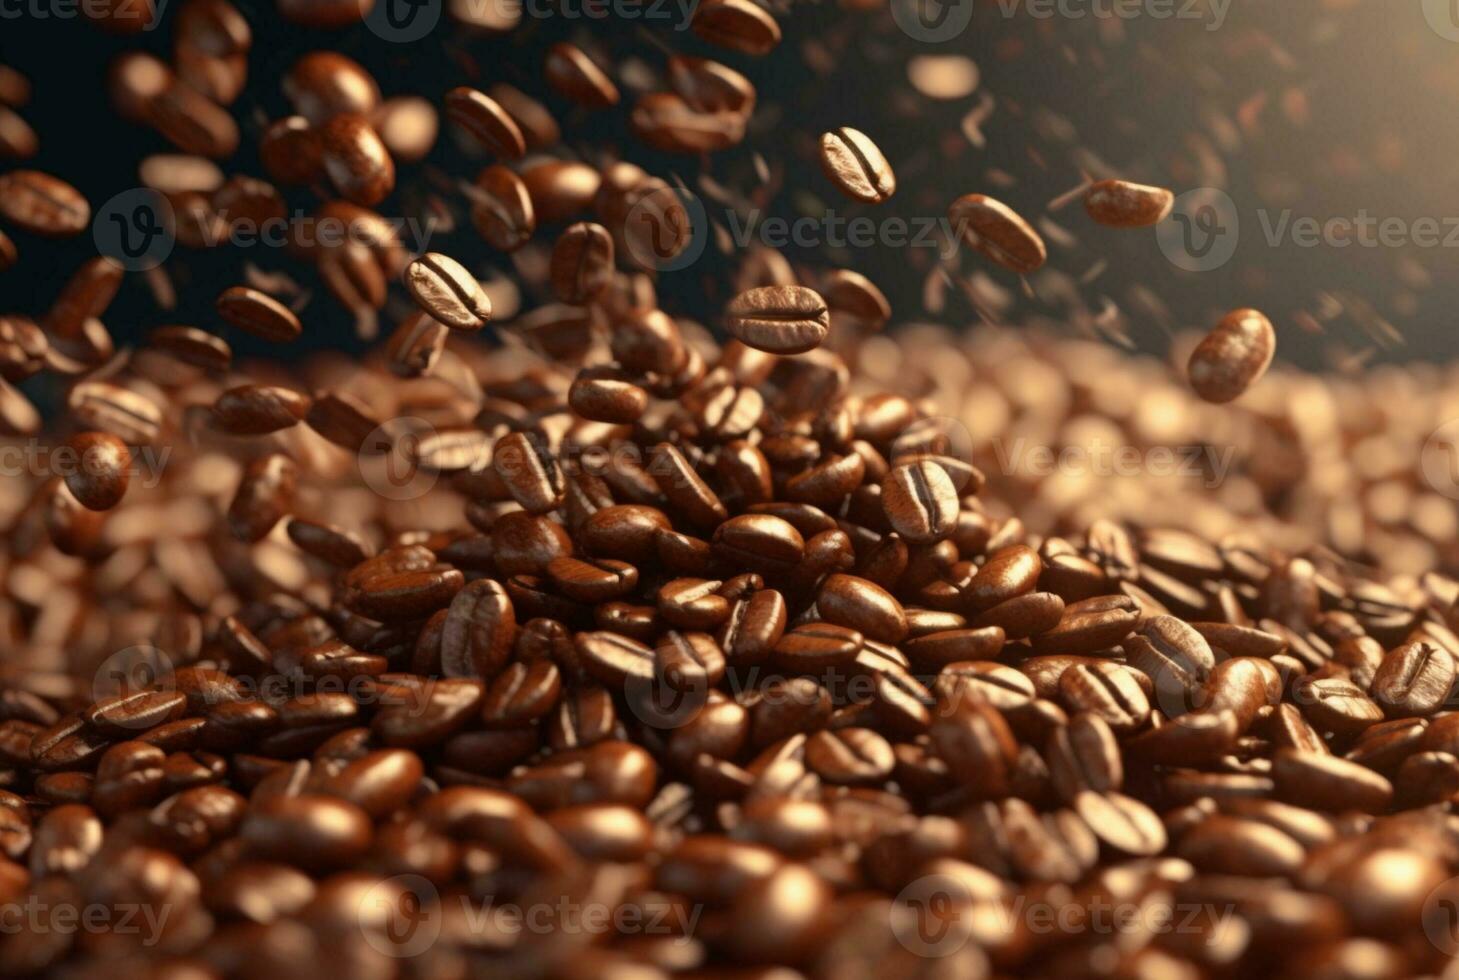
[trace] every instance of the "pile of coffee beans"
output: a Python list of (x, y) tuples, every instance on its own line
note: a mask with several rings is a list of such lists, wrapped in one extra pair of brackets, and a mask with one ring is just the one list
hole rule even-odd
[[(683, 188), (628, 161), (569, 153), (550, 109), (506, 83), (452, 88), (438, 111), (493, 162), (473, 179), (407, 172), (436, 139), (438, 107), (415, 96), (382, 100), (375, 78), (340, 52), (308, 54), (281, 79), (297, 115), (240, 126), (228, 108), (249, 85), (250, 20), (226, 0), (183, 0), (173, 60), (123, 54), (111, 69), (117, 110), (176, 145), (142, 169), (146, 187), (169, 202), (179, 244), (203, 247), (231, 224), (283, 215), (282, 184), (319, 194), (309, 222), (290, 222), (290, 272), (249, 267), (208, 301), (220, 326), (164, 324), (119, 349), (102, 320), (127, 276), (144, 277), (164, 308), (190, 277), (103, 256), (84, 262), (38, 316), (0, 315), (0, 447), (25, 470), (0, 487), (0, 974), (63, 977), (1251, 977), (1391, 978), (1445, 973), (1459, 946), (1459, 697), (1454, 515), (1421, 454), (1423, 430), (1459, 392), (1455, 379), (1377, 373), (1345, 381), (1274, 371), (1275, 329), (1260, 311), (1238, 308), (1163, 365), (1063, 335), (912, 327), (882, 336), (892, 311), (878, 286), (850, 268), (803, 272), (750, 249), (708, 327), (660, 309), (655, 285), (694, 237)], [(744, 142), (757, 96), (733, 67), (678, 54), (631, 112), (631, 130), (649, 146), (703, 154)], [(517, 262), (514, 281), (485, 280), (448, 251), (412, 250), (378, 207), (404, 178), (448, 186), (467, 225)], [(91, 226), (86, 197), (46, 171), (0, 172), (0, 260), (22, 276), (31, 250)], [(1007, 203), (973, 192), (948, 205), (965, 247), (1014, 282), (1048, 260), (1044, 237)], [(872, 138), (847, 124), (818, 139), (829, 186), (868, 207), (893, 200), (898, 178)], [(753, 0), (705, 0), (692, 30), (731, 58), (769, 54), (782, 39), (776, 16)], [(573, 113), (614, 110), (623, 93), (589, 50), (562, 41), (536, 70)], [(287, 353), (310, 330), (306, 275), (382, 340), (366, 355)], [(1105, 179), (1077, 191), (1097, 224), (1144, 229), (1170, 213), (1170, 190)], [(347, 27), (369, 13), (354, 2), (281, 0), (277, 15), (309, 28)], [(0, 71), (5, 155), (26, 158), (25, 79)], [(1063, 451), (1108, 444), (1140, 455), (1132, 474)], [(221, 171), (246, 137), (274, 183)], [(1201, 449), (1195, 470), (1161, 473), (1150, 452)], [(228, 337), (277, 349), (270, 358), (238, 358)], [(121, 32), (131, 23), (116, 4), (95, 16)]]

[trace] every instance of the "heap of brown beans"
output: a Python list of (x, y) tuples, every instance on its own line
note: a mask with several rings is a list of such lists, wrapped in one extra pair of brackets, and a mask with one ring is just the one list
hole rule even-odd
[[(242, 366), (219, 334), (185, 324), (118, 355), (101, 320), (124, 273), (101, 258), (76, 271), (41, 321), (0, 317), (0, 418), (7, 433), (51, 432), (83, 466), (5, 483), (0, 555), (0, 974), (61, 977), (1396, 977), (1445, 971), (1459, 902), (1456, 584), (1436, 570), (1449, 542), (1423, 522), (1398, 575), (1343, 558), (1305, 491), (1344, 453), (1360, 426), (1312, 405), (1322, 381), (1281, 374), (1256, 385), (1271, 359), (1272, 325), (1240, 309), (1187, 362), (1198, 404), (1170, 373), (1084, 344), (912, 330), (875, 336), (891, 312), (870, 281), (847, 269), (802, 281), (752, 254), (718, 323), (727, 341), (660, 309), (623, 219), (669, 185), (629, 163), (492, 164), (466, 190), (472, 224), (494, 246), (523, 249), (539, 223), (567, 226), (523, 279), (562, 301), (503, 314), (471, 269), (442, 251), (410, 256), (374, 207), (414, 155), (362, 69), (334, 53), (310, 56), (284, 80), (297, 114), (269, 125), (260, 152), (277, 182), (324, 189), (319, 215), (347, 221), (362, 237), (335, 249), (301, 250), (332, 295), (366, 319), (409, 297), (386, 342), (363, 359)], [(135, 54), (113, 67), (113, 95), (125, 111), (187, 152), (223, 158), (241, 138), (226, 108), (246, 80), (247, 28), (218, 0), (195, 4), (180, 33), (177, 69)], [(1136, 475), (1143, 490), (1112, 499), (996, 463), (1015, 437), (1046, 448), (1100, 422), (1125, 446), (1226, 439), (1242, 451), (1237, 483), (1198, 495)], [(645, 95), (632, 127), (650, 144), (698, 152), (740, 142), (755, 98), (742, 76), (710, 61), (679, 59), (669, 69), (673, 91)], [(561, 139), (546, 110), (513, 88), (453, 89), (447, 119), (506, 162)], [(1046, 261), (1039, 233), (1007, 205), (976, 192), (953, 202), (968, 246), (1017, 274)], [(0, 217), (26, 233), (76, 234), (90, 205), (38, 170), (0, 176)], [(822, 141), (829, 182), (863, 203), (884, 203), (897, 182), (880, 149), (844, 126)], [(226, 289), (213, 302), (228, 328), (283, 345), (306, 329), (299, 311), (256, 281)], [(711, 0), (693, 16), (699, 37), (744, 55), (771, 51), (781, 39), (775, 18), (751, 0)], [(546, 85), (582, 107), (612, 108), (617, 84), (585, 51), (556, 45), (543, 69)], [(273, 186), (249, 179), (174, 188), (178, 209), (204, 225), (245, 201), (265, 214), (283, 206)], [(1093, 184), (1090, 215), (1122, 227), (1159, 219), (1170, 195), (1157, 187)], [(1289, 473), (1241, 423), (1254, 416), (1310, 453), (1313, 472)], [(14, 385), (45, 372), (65, 388), (65, 416), (48, 425)], [(281, 3), (289, 19), (317, 28), (358, 20), (357, 4)], [(1366, 495), (1345, 557), (1382, 562)], [(1391, 396), (1382, 377), (1352, 383), (1370, 407)]]

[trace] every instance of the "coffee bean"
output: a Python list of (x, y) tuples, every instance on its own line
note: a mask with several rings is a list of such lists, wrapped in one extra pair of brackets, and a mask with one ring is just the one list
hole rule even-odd
[(526, 184), (516, 173), (501, 165), (493, 165), (482, 170), (473, 184), (471, 217), (473, 224), (484, 239), (494, 248), (504, 251), (514, 251), (527, 243), (536, 229), (537, 217), (532, 197)]
[(1454, 682), (1456, 669), (1453, 656), (1447, 651), (1428, 643), (1406, 643), (1388, 653), (1374, 674), (1371, 689), (1372, 698), (1389, 717), (1406, 717), (1428, 715), (1447, 699)]
[(1167, 189), (1111, 179), (1094, 182), (1086, 190), (1083, 197), (1084, 207), (1091, 218), (1101, 224), (1118, 228), (1142, 228), (1158, 224), (1169, 215), (1174, 205), (1174, 195)]
[(256, 459), (245, 471), (228, 512), (229, 527), (236, 538), (250, 543), (260, 541), (292, 510), (298, 479), (297, 468), (292, 460), (281, 454), (272, 454)]
[(605, 228), (593, 222), (578, 222), (566, 228), (553, 247), (550, 275), (554, 290), (563, 302), (580, 304), (593, 299), (605, 289), (612, 275), (614, 259), (613, 239)]
[(268, 341), (279, 343), (291, 342), (302, 334), (302, 324), (291, 310), (268, 295), (249, 287), (235, 286), (226, 290), (217, 297), (215, 308), (219, 316), (230, 325)]
[(1230, 402), (1237, 398), (1264, 375), (1274, 356), (1276, 340), (1272, 325), (1264, 315), (1254, 309), (1240, 309), (1227, 314), (1193, 351), (1187, 369), (1191, 386), (1201, 398), (1214, 403)]
[(823, 171), (842, 193), (855, 200), (876, 204), (886, 202), (896, 191), (896, 180), (891, 168), (878, 147), (860, 131), (846, 126), (822, 135), (820, 143), (820, 160)]
[(110, 510), (120, 502), (127, 490), (132, 462), (130, 450), (121, 439), (108, 433), (94, 432), (82, 432), (72, 437), (67, 444), (77, 460), (75, 468), (64, 475), (66, 485), (78, 502), (90, 510), (101, 511)]
[(1101, 663), (1092, 665), (1078, 664), (1067, 669), (1059, 680), (1059, 694), (1064, 705), (1073, 713), (1087, 712), (1101, 718), (1116, 732), (1123, 734), (1140, 730), (1148, 720), (1151, 708), (1148, 699), (1129, 669), (1112, 663)]
[(517, 623), (512, 602), (504, 588), (495, 580), (483, 579), (467, 584), (452, 597), (442, 628), (440, 645), (442, 670), (447, 676), (493, 678), (507, 663), (517, 636)]
[(491, 318), (492, 304), (478, 281), (456, 261), (438, 253), (428, 252), (410, 263), (404, 274), (404, 283), (412, 297), (424, 312), (452, 329), (470, 332), (480, 330)]
[(352, 803), (326, 796), (304, 794), (296, 796), (275, 797), (250, 807), (240, 829), (240, 835), (250, 854), (264, 860), (276, 860), (310, 869), (325, 870), (343, 866), (364, 854), (369, 848), (372, 835), (369, 818), (361, 808)]
[(46, 173), (32, 170), (16, 170), (0, 176), (0, 216), (22, 230), (33, 234), (56, 238), (77, 235), (89, 225), (91, 218), (90, 206), (83, 195), (72, 186)]
[(491, 97), (475, 89), (463, 86), (451, 90), (444, 96), (444, 107), (447, 117), (477, 141), (489, 154), (508, 160), (520, 159), (526, 152), (526, 142), (521, 129), (508, 112)]
[(956, 525), (958, 506), (957, 493), (945, 470), (929, 459), (917, 463), (902, 465), (892, 469), (882, 484), (882, 505), (889, 523), (907, 541), (918, 544), (928, 544), (949, 537)]
[(1079, 795), (1087, 791), (1100, 794), (1120, 789), (1124, 780), (1124, 764), (1113, 729), (1099, 715), (1075, 714), (1067, 725), (1056, 729), (1050, 737), (1044, 753), (1055, 789), (1066, 802), (1074, 803)]
[(1012, 773), (1017, 760), (1017, 742), (1000, 713), (990, 704), (965, 697), (937, 712), (929, 732), (937, 754), (946, 762), (951, 776), (979, 798), (1000, 798), (1010, 793)]
[(750, 55), (765, 55), (779, 44), (781, 36), (779, 25), (770, 14), (750, 0), (715, 0), (696, 9), (691, 24), (694, 33), (706, 42)]
[(367, 207), (380, 203), (393, 191), (396, 179), (395, 165), (387, 148), (365, 116), (348, 113), (335, 116), (319, 125), (317, 130), (323, 170), (342, 197), (356, 204)]
[(906, 637), (907, 627), (905, 612), (900, 603), (889, 593), (867, 580), (844, 574), (835, 574), (826, 578), (817, 595), (817, 609), (827, 621), (855, 630), (868, 638), (894, 644), (902, 641)]
[(1392, 800), (1393, 785), (1380, 775), (1360, 765), (1328, 755), (1283, 749), (1275, 753), (1272, 772), (1278, 796), (1292, 803), (1333, 812), (1351, 809), (1373, 813), (1384, 811)]
[(766, 660), (781, 640), (787, 624), (787, 608), (782, 593), (772, 589), (760, 589), (732, 603), (728, 614), (715, 637), (730, 662), (737, 666), (753, 666)]
[(1033, 590), (1041, 571), (1041, 562), (1036, 552), (1024, 545), (1014, 545), (993, 553), (962, 590), (961, 599), (970, 609), (980, 612), (1007, 600)]
[(1057, 626), (1035, 637), (1033, 643), (1034, 650), (1039, 653), (1058, 651), (1079, 654), (1091, 653), (1112, 647), (1122, 642), (1129, 635), (1141, 619), (1138, 603), (1127, 595), (1095, 597), (1069, 604)]
[(565, 486), (560, 468), (543, 446), (526, 433), (514, 432), (498, 440), (492, 453), (492, 466), (515, 500), (530, 514), (544, 514), (556, 509), (563, 501)]
[(220, 394), (213, 406), (214, 417), (222, 430), (235, 435), (262, 435), (288, 428), (304, 420), (312, 403), (308, 397), (292, 390), (276, 386), (246, 385), (230, 389)]
[(1021, 275), (1029, 275), (1042, 267), (1048, 257), (1044, 241), (1025, 220), (1005, 204), (981, 194), (968, 194), (957, 199), (949, 208), (948, 217), (961, 241), (999, 265)]
[(577, 46), (563, 41), (552, 45), (547, 54), (545, 72), (548, 84), (560, 94), (577, 104), (590, 108), (608, 108), (617, 104), (620, 97), (617, 87), (603, 70)]
[(642, 417), (649, 405), (648, 393), (619, 373), (600, 369), (584, 369), (574, 381), (569, 391), (569, 403), (575, 413), (586, 420), (618, 424), (630, 424)]
[(731, 335), (752, 348), (783, 355), (804, 353), (820, 346), (829, 333), (829, 314), (824, 300), (812, 290), (798, 286), (766, 286), (749, 290), (735, 297), (726, 309), (726, 326)]
[(1077, 793), (1073, 801), (1074, 809), (1104, 845), (1118, 852), (1132, 855), (1149, 856), (1161, 853), (1166, 848), (1167, 838), (1165, 828), (1160, 819), (1151, 809), (1137, 799), (1112, 791), (1099, 792), (1087, 790)]

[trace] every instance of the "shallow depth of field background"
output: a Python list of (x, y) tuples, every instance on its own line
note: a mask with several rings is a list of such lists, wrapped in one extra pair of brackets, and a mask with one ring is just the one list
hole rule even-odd
[[(775, 174), (780, 190), (763, 202), (765, 215), (939, 219), (952, 198), (971, 191), (991, 192), (1034, 220), (1048, 202), (1078, 184), (1084, 163), (1181, 192), (1218, 178), (1239, 206), (1243, 231), (1234, 259), (1214, 272), (1184, 273), (1165, 259), (1153, 234), (1095, 228), (1076, 205), (1055, 217), (1074, 241), (1051, 245), (1051, 270), (1077, 283), (1080, 304), (1123, 314), (1120, 329), (1139, 348), (1163, 355), (1172, 331), (1206, 326), (1233, 305), (1258, 305), (1278, 323), (1281, 359), (1310, 367), (1344, 367), (1385, 360), (1448, 360), (1459, 350), (1452, 312), (1459, 304), (1459, 134), (1459, 45), (1430, 24), (1438, 4), (1408, 0), (1233, 0), (1218, 28), (1211, 0), (1152, 0), (1128, 19), (1108, 15), (1115, 0), (1063, 0), (1078, 16), (1035, 17), (1015, 0), (980, 0), (967, 30), (947, 44), (921, 44), (897, 29), (889, 12), (802, 2), (779, 13), (786, 40), (770, 58), (754, 59), (704, 45), (676, 19), (647, 23), (528, 16), (510, 37), (470, 34), (445, 19), (430, 37), (409, 45), (386, 43), (363, 27), (314, 32), (279, 22), (270, 0), (234, 0), (254, 26), (249, 88), (231, 110), (244, 125), (244, 148), (225, 170), (264, 176), (251, 146), (265, 121), (289, 113), (278, 80), (300, 53), (323, 47), (340, 49), (373, 70), (386, 96), (416, 92), (437, 101), (450, 86), (507, 81), (547, 101), (568, 133), (561, 152), (588, 156), (607, 143), (656, 174), (680, 174), (692, 188), (702, 174), (753, 195), (760, 166)], [(149, 153), (171, 151), (159, 135), (114, 119), (103, 90), (106, 63), (123, 49), (170, 50), (170, 25), (136, 38), (109, 37), (82, 21), (27, 17), (0, 19), (0, 59), (27, 73), (37, 92), (23, 114), (39, 132), (43, 151), (32, 164), (75, 183), (96, 204), (137, 183), (136, 163)], [(666, 49), (718, 58), (749, 75), (760, 91), (755, 127), (744, 145), (705, 160), (657, 153), (634, 141), (626, 125), (635, 81), (661, 71)], [(170, 321), (217, 327), (211, 297), (241, 279), (245, 260), (265, 270), (285, 268), (311, 288), (313, 274), (277, 249), (190, 251), (179, 248), (168, 265), (182, 298), (177, 311), (158, 311), (140, 277), (131, 277), (105, 321), (120, 344)], [(949, 287), (933, 312), (925, 306), (934, 251), (883, 246), (852, 251), (816, 246), (784, 249), (788, 259), (808, 267), (841, 264), (872, 276), (894, 302), (894, 321), (977, 322), (962, 292)], [(891, 203), (872, 209), (839, 198), (813, 163), (816, 133), (843, 123), (861, 128), (879, 142), (897, 169), (901, 187)], [(1269, 244), (1259, 214), (1274, 226), (1289, 208), (1291, 218), (1425, 218), (1439, 221), (1450, 247), (1305, 247), (1291, 240)], [(548, 44), (569, 38), (616, 60), (624, 105), (601, 113), (572, 108), (545, 87), (540, 66)], [(73, 267), (94, 252), (87, 236), (60, 244), (19, 236), (24, 261), (0, 279), (0, 309), (39, 315)], [(712, 325), (730, 288), (730, 260), (711, 249), (693, 268), (666, 276), (659, 286), (663, 308)], [(419, 215), (428, 171), (468, 177), (490, 161), (469, 156), (444, 132), (427, 165), (402, 168), (399, 189), (380, 212)], [(924, 55), (970, 57), (981, 72), (978, 92), (941, 102), (919, 95), (908, 81), (908, 60)], [(1036, 279), (1033, 297), (1021, 295), (1016, 278), (965, 254), (961, 274), (980, 273), (1010, 294), (1006, 322), (1069, 321), (1069, 308)], [(349, 317), (321, 292), (305, 311), (306, 336), (288, 352), (356, 346)], [(465, 223), (429, 243), (485, 273), (512, 268)], [(985, 93), (996, 101), (980, 148), (970, 143), (960, 124)], [(318, 202), (308, 188), (286, 190), (291, 210), (306, 212)], [(283, 352), (230, 333), (244, 354)], [(1173, 7), (1201, 14), (1162, 20), (1141, 11)]]

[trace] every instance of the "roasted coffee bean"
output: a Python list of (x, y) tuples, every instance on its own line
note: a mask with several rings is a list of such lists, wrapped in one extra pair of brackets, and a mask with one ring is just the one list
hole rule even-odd
[(1067, 606), (1058, 626), (1033, 638), (1033, 646), (1036, 652), (1086, 654), (1113, 647), (1129, 636), (1141, 619), (1138, 603), (1126, 595), (1111, 595), (1078, 601)]
[(372, 833), (369, 819), (365, 811), (353, 803), (323, 795), (302, 794), (275, 797), (251, 806), (240, 828), (240, 835), (250, 854), (262, 860), (275, 860), (320, 871), (344, 866), (365, 853), (370, 845)]
[(46, 173), (32, 170), (15, 170), (0, 176), (0, 216), (28, 233), (56, 238), (77, 235), (87, 227), (91, 219), (90, 207), (84, 196), (72, 186)]
[(850, 575), (833, 574), (824, 581), (817, 595), (817, 608), (823, 618), (829, 622), (849, 628), (871, 639), (893, 644), (900, 643), (907, 635), (906, 611), (892, 595), (873, 583)]
[(1178, 850), (1181, 856), (1203, 871), (1252, 877), (1278, 877), (1295, 872), (1304, 860), (1305, 852), (1300, 844), (1277, 828), (1252, 820), (1214, 814), (1182, 837)]
[(517, 623), (512, 602), (504, 588), (495, 580), (483, 579), (465, 585), (452, 598), (441, 630), (440, 659), (442, 670), (447, 676), (491, 678), (496, 676), (508, 662), (517, 636)]
[(445, 93), (444, 106), (447, 117), (471, 136), (490, 154), (508, 160), (520, 159), (526, 152), (526, 141), (521, 129), (509, 113), (490, 96), (469, 87), (459, 87)]
[(75, 468), (66, 473), (64, 478), (68, 488), (79, 503), (91, 510), (102, 511), (110, 510), (120, 502), (127, 490), (132, 462), (130, 450), (124, 442), (113, 434), (97, 432), (83, 432), (72, 437), (67, 444), (76, 459)]
[(243, 286), (235, 286), (226, 290), (218, 296), (215, 306), (218, 315), (232, 326), (271, 342), (284, 343), (297, 339), (302, 334), (302, 324), (291, 310), (271, 297), (255, 289)]
[(395, 166), (388, 150), (365, 116), (349, 113), (332, 117), (318, 126), (318, 135), (324, 172), (341, 196), (353, 203), (366, 207), (374, 206), (386, 198), (394, 189), (396, 178)]
[(1454, 683), (1456, 669), (1454, 657), (1447, 651), (1425, 641), (1401, 645), (1387, 654), (1373, 676), (1370, 693), (1376, 703), (1391, 718), (1431, 715), (1447, 698)]
[(1254, 309), (1240, 309), (1227, 314), (1192, 352), (1187, 370), (1191, 386), (1199, 396), (1209, 402), (1223, 403), (1235, 400), (1264, 375), (1274, 356), (1276, 345), (1275, 333), (1269, 319)]
[(980, 612), (1034, 589), (1041, 571), (1041, 562), (1036, 552), (1024, 545), (1014, 545), (992, 554), (985, 563), (961, 591), (961, 600), (973, 611)]
[(829, 314), (824, 300), (815, 291), (799, 286), (765, 286), (746, 291), (731, 301), (726, 310), (726, 326), (731, 335), (750, 347), (771, 353), (785, 355), (804, 353), (820, 346), (826, 338), (829, 330)]
[(896, 192), (896, 180), (891, 168), (878, 147), (860, 131), (846, 126), (821, 135), (820, 160), (822, 168), (828, 178), (844, 194), (852, 199), (876, 204), (886, 201)]
[(569, 391), (569, 404), (576, 414), (591, 421), (619, 424), (630, 424), (642, 417), (648, 407), (649, 399), (646, 391), (616, 372), (585, 368), (574, 381)]
[(228, 511), (228, 522), (233, 535), (240, 540), (251, 543), (262, 540), (292, 509), (297, 486), (297, 468), (292, 460), (281, 454), (271, 454), (256, 459), (245, 471)]
[(1073, 803), (1081, 793), (1088, 791), (1099, 794), (1120, 790), (1124, 779), (1124, 766), (1116, 736), (1106, 721), (1094, 714), (1077, 714), (1070, 718), (1068, 725), (1056, 728), (1043, 751), (1054, 787), (1064, 801)]
[(968, 194), (957, 199), (949, 208), (948, 217), (960, 240), (992, 261), (1020, 275), (1029, 275), (1042, 267), (1047, 258), (1047, 249), (1041, 237), (1024, 219), (1006, 205), (982, 194)]
[(497, 441), (492, 453), (492, 468), (501, 479), (514, 499), (530, 514), (545, 514), (559, 507), (564, 499), (565, 485), (561, 470), (556, 462), (541, 444), (525, 433), (517, 432), (508, 435)]
[(478, 175), (473, 186), (471, 218), (476, 229), (491, 246), (503, 251), (514, 251), (527, 243), (535, 230), (537, 217), (533, 201), (526, 184), (516, 173), (501, 165), (486, 168)]
[(751, 0), (716, 0), (696, 9), (691, 24), (696, 35), (709, 43), (751, 55), (765, 55), (779, 44), (781, 37), (779, 25), (771, 15)]
[(923, 461), (894, 467), (882, 484), (882, 505), (888, 521), (901, 537), (915, 544), (927, 544), (947, 538), (955, 529), (958, 510), (957, 492), (945, 470), (933, 461)]
[(929, 734), (936, 752), (946, 763), (952, 777), (978, 798), (996, 799), (1009, 795), (1018, 752), (1016, 740), (1002, 716), (991, 704), (969, 698), (964, 698), (947, 705), (947, 710), (939, 710), (932, 723)]
[(607, 108), (617, 104), (620, 97), (617, 87), (603, 70), (577, 46), (563, 41), (551, 46), (547, 54), (545, 72), (548, 84), (569, 100), (589, 108)]
[(716, 634), (716, 639), (729, 661), (736, 666), (754, 666), (769, 658), (784, 634), (787, 623), (787, 608), (782, 593), (772, 589), (759, 589), (732, 603), (728, 615)]
[(1350, 809), (1371, 813), (1383, 812), (1392, 800), (1393, 785), (1382, 776), (1356, 763), (1328, 755), (1283, 748), (1274, 755), (1272, 773), (1278, 797), (1294, 804), (1338, 813)]
[(1091, 218), (1100, 224), (1118, 228), (1142, 228), (1158, 224), (1169, 215), (1174, 205), (1174, 194), (1167, 189), (1118, 180), (1111, 179), (1094, 182), (1088, 187), (1083, 196), (1084, 207)]
[(705, 527), (717, 526), (727, 518), (728, 512), (716, 494), (698, 474), (679, 449), (668, 443), (660, 443), (652, 449), (648, 468), (658, 486), (670, 504), (694, 524)]
[(1165, 828), (1159, 816), (1140, 800), (1112, 791), (1099, 792), (1086, 790), (1077, 794), (1073, 801), (1075, 811), (1105, 846), (1120, 853), (1141, 856), (1152, 856), (1160, 853), (1166, 848), (1167, 838)]
[(405, 286), (422, 311), (452, 329), (470, 332), (480, 330), (491, 318), (492, 304), (476, 278), (454, 260), (438, 253), (428, 252), (410, 263), (404, 274)]
[(311, 403), (308, 397), (293, 390), (276, 386), (246, 385), (230, 389), (220, 394), (213, 406), (214, 417), (223, 431), (236, 435), (263, 435), (296, 425), (307, 416)]
[(1078, 664), (1065, 671), (1059, 680), (1059, 693), (1063, 704), (1073, 713), (1087, 712), (1101, 718), (1116, 732), (1123, 734), (1140, 730), (1149, 719), (1151, 707), (1146, 695), (1129, 669), (1111, 662), (1090, 665)]
[(550, 275), (555, 293), (563, 302), (580, 304), (593, 299), (605, 289), (611, 278), (614, 260), (614, 246), (612, 236), (601, 225), (591, 222), (578, 222), (566, 228), (553, 247)]
[(805, 751), (807, 765), (827, 782), (834, 784), (877, 784), (890, 777), (895, 761), (891, 746), (885, 739), (868, 729), (854, 727), (817, 733), (807, 741)]
[(1031, 592), (1007, 600), (983, 612), (974, 619), (972, 625), (979, 629), (997, 628), (1003, 630), (1006, 639), (1019, 640), (1047, 632), (1057, 626), (1061, 620), (1065, 609), (1064, 601), (1058, 596), (1049, 592)]

